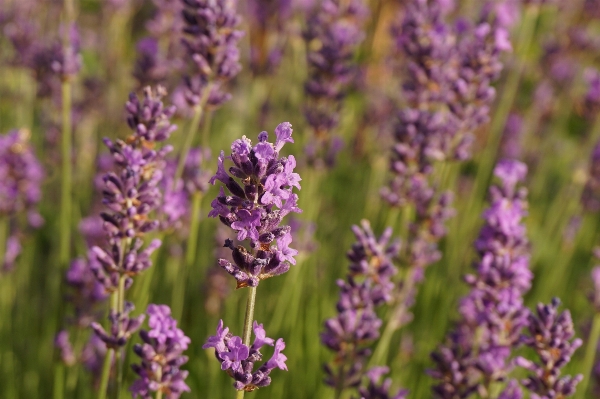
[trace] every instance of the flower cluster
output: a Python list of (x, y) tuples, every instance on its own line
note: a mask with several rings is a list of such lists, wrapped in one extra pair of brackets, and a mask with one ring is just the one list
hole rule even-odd
[(66, 284), (72, 289), (67, 298), (75, 308), (75, 315), (74, 324), (80, 327), (87, 327), (93, 321), (97, 319), (98, 311), (98, 305), (106, 300), (107, 294), (104, 286), (95, 277), (87, 261), (81, 258), (77, 258), (72, 261), (70, 267), (66, 273)]
[[(245, 137), (234, 141), (231, 147), (232, 153), (228, 158), (222, 150), (218, 160), (218, 169), (216, 175), (209, 180), (212, 185), (218, 180), (225, 185), (231, 195), (227, 195), (222, 187), (217, 198), (212, 201), (209, 216), (219, 218), (221, 222), (237, 232), (237, 240), (250, 240), (250, 251), (241, 245), (236, 247), (230, 239), (226, 240), (225, 246), (231, 248), (234, 264), (224, 259), (219, 259), (219, 265), (236, 279), (238, 287), (257, 286), (260, 280), (286, 272), (295, 261), (296, 250), (289, 247), (292, 240), (289, 226), (279, 226), (282, 220), (289, 212), (302, 212), (297, 206), (298, 196), (292, 192), (293, 187), (300, 189), (300, 176), (293, 172), (297, 162), (293, 156), (279, 158), (279, 152), (286, 142), (293, 142), (291, 125), (285, 121), (275, 128), (276, 143), (268, 143), (268, 132), (261, 132), (258, 137), (258, 143), (253, 146), (251, 140)], [(224, 162), (227, 158), (233, 161), (233, 165), (226, 171)]]
[(524, 307), (522, 298), (531, 286), (532, 274), (529, 269), (528, 241), (522, 220), (527, 211), (526, 190), (517, 188), (517, 184), (525, 179), (527, 166), (517, 161), (500, 161), (494, 171), (502, 184), (490, 188), (491, 205), (483, 214), (485, 221), (475, 245), (480, 260), (473, 265), (478, 274), (465, 276), (465, 280), (471, 287), (470, 293), (461, 301), (460, 308), (461, 320), (454, 332), (450, 334), (448, 344), (431, 355), (437, 367), (429, 373), (441, 382), (433, 388), (438, 398), (465, 397), (471, 393), (484, 391), (487, 382), (502, 381), (510, 367), (508, 361), (512, 348), (519, 344), (521, 331), (527, 324), (528, 310)]
[(139, 377), (132, 385), (130, 389), (134, 398), (139, 396), (145, 399), (153, 398), (151, 392), (163, 392), (168, 399), (178, 399), (183, 392), (189, 392), (190, 388), (183, 382), (189, 373), (179, 368), (187, 362), (188, 358), (182, 354), (188, 347), (191, 340), (177, 326), (177, 321), (171, 317), (171, 311), (168, 306), (150, 304), (147, 308), (149, 331), (141, 330), (139, 334), (144, 343), (134, 345), (134, 351), (142, 360), (141, 364), (133, 364), (132, 368)]
[[(203, 349), (214, 348), (216, 357), (221, 364), (221, 369), (227, 372), (235, 381), (233, 385), (235, 389), (249, 392), (270, 385), (271, 381), (270, 372), (276, 368), (287, 370), (285, 362), (287, 358), (282, 352), (285, 347), (283, 339), (279, 338), (276, 342), (271, 338), (267, 337), (263, 325), (253, 321), (253, 329), (255, 337), (253, 344), (249, 346), (242, 344), (242, 338), (229, 334), (229, 328), (224, 328), (222, 319), (217, 328), (215, 336), (211, 336), (203, 346)], [(263, 360), (263, 356), (260, 350), (265, 345), (274, 346), (274, 352), (271, 358), (254, 371), (255, 363)]]
[(224, 91), (223, 84), (236, 76), (240, 71), (238, 43), (243, 35), (242, 31), (236, 29), (242, 19), (236, 13), (236, 0), (182, 0), (185, 5), (183, 12), (184, 24), (183, 29), (184, 35), (182, 42), (189, 58), (189, 69), (185, 81), (185, 99), (190, 106), (196, 106), (205, 100), (209, 106), (216, 107), (229, 100), (231, 96)]
[(408, 391), (400, 389), (393, 395), (389, 393), (392, 381), (389, 377), (380, 383), (381, 377), (389, 372), (389, 368), (385, 367), (374, 367), (365, 374), (369, 382), (366, 388), (364, 387), (359, 388), (360, 399), (406, 399)]
[(530, 335), (521, 337), (521, 342), (534, 350), (539, 357), (539, 364), (522, 357), (517, 358), (517, 364), (534, 373), (521, 382), (531, 393), (531, 399), (542, 399), (565, 398), (573, 395), (579, 382), (583, 379), (583, 375), (560, 377), (561, 370), (570, 360), (573, 353), (582, 343), (582, 339), (573, 339), (575, 334), (570, 312), (566, 310), (559, 314), (558, 309), (560, 301), (555, 297), (549, 305), (537, 304), (537, 315), (529, 314), (528, 327)]
[(133, 93), (126, 105), (128, 124), (134, 132), (126, 141), (118, 140), (114, 142), (108, 139), (104, 140), (113, 158), (115, 171), (104, 174), (103, 203), (109, 211), (101, 213), (105, 232), (109, 239), (108, 246), (104, 249), (98, 246), (91, 247), (91, 256), (98, 262), (89, 262), (97, 278), (109, 292), (116, 290), (120, 276), (126, 276), (126, 288), (132, 284), (131, 277), (151, 266), (150, 254), (161, 245), (160, 240), (154, 240), (143, 250), (144, 242), (142, 238), (144, 234), (158, 227), (159, 222), (150, 217), (150, 213), (161, 205), (161, 192), (159, 186), (165, 164), (164, 157), (171, 149), (170, 145), (155, 150), (156, 143), (166, 140), (176, 128), (169, 120), (175, 111), (174, 107), (164, 108), (161, 99), (165, 93), (160, 87), (156, 92), (147, 87), (142, 103)]
[(323, 154), (319, 153), (314, 156), (327, 158), (327, 154), (336, 143), (330, 139), (329, 133), (339, 124), (339, 116), (343, 100), (357, 74), (357, 68), (353, 61), (358, 46), (364, 38), (363, 25), (368, 15), (368, 10), (362, 0), (341, 1), (337, 0), (324, 0), (319, 2), (308, 12), (306, 27), (303, 36), (307, 44), (308, 79), (305, 85), (305, 93), (307, 97), (307, 102), (304, 113), (309, 124), (313, 129), (320, 144), (317, 148), (323, 148)]
[(7, 230), (4, 232), (6, 241), (0, 243), (0, 248), (3, 248), (3, 258), (0, 258), (0, 269), (8, 270), (12, 268), (17, 257), (21, 253), (21, 248), (18, 231), (10, 228), (16, 225), (12, 219), (25, 213), (30, 226), (37, 228), (43, 223), (43, 219), (35, 209), (41, 198), (41, 184), (44, 177), (44, 170), (35, 155), (29, 141), (29, 132), (24, 129), (10, 131), (6, 134), (0, 136), (0, 221), (5, 224)]
[(321, 334), (321, 342), (336, 354), (333, 363), (325, 366), (326, 377), (325, 382), (330, 386), (344, 389), (359, 385), (364, 373), (368, 358), (372, 354), (368, 346), (379, 337), (379, 329), (382, 323), (375, 311), (376, 307), (389, 301), (394, 287), (391, 278), (397, 271), (392, 260), (398, 253), (400, 248), (399, 242), (390, 242), (392, 230), (388, 228), (378, 239), (374, 234), (367, 220), (362, 220), (361, 227), (353, 226), (353, 231), (357, 239), (347, 256), (350, 261), (349, 270), (346, 281), (339, 280), (340, 296), (336, 307), (339, 314), (325, 322), (324, 330)]
[(114, 310), (110, 310), (108, 318), (111, 326), (110, 331), (106, 331), (98, 322), (92, 322), (91, 326), (96, 336), (104, 342), (107, 348), (111, 348), (116, 349), (124, 346), (132, 335), (140, 328), (145, 318), (145, 315), (140, 315), (134, 318), (129, 317), (129, 315), (134, 309), (134, 305), (130, 302), (124, 302), (124, 310), (120, 312)]

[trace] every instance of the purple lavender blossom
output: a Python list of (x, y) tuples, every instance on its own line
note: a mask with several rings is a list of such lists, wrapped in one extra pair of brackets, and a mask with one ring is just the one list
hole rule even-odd
[(584, 71), (584, 78), (586, 82), (588, 89), (585, 96), (584, 101), (584, 106), (588, 115), (595, 117), (600, 111), (600, 73), (597, 69), (589, 68)]
[(133, 93), (126, 105), (128, 124), (134, 132), (126, 142), (119, 140), (113, 142), (108, 139), (103, 140), (113, 156), (115, 171), (104, 174), (103, 203), (108, 211), (101, 214), (104, 221), (104, 228), (110, 242), (104, 249), (98, 246), (92, 247), (90, 252), (94, 261), (89, 262), (96, 277), (109, 292), (116, 290), (120, 276), (126, 276), (126, 288), (132, 284), (131, 277), (151, 266), (150, 254), (161, 245), (160, 240), (154, 240), (143, 249), (144, 242), (142, 238), (146, 233), (158, 227), (159, 222), (150, 218), (150, 213), (160, 206), (161, 200), (161, 192), (159, 186), (165, 165), (164, 156), (172, 149), (169, 145), (156, 150), (152, 147), (167, 139), (176, 128), (168, 119), (175, 113), (174, 107), (164, 108), (161, 99), (165, 91), (160, 87), (154, 93), (149, 87), (145, 91), (145, 99), (141, 103)]
[(70, 366), (74, 365), (77, 361), (75, 353), (69, 339), (69, 333), (65, 330), (61, 330), (56, 336), (54, 342), (55, 347), (59, 348), (61, 359), (65, 365)]
[[(298, 196), (292, 192), (293, 187), (300, 189), (300, 176), (293, 172), (297, 162), (293, 156), (279, 158), (279, 152), (286, 142), (293, 142), (291, 124), (283, 122), (275, 130), (276, 139), (274, 143), (268, 142), (268, 132), (261, 132), (258, 137), (258, 143), (253, 146), (251, 140), (244, 137), (233, 142), (231, 156), (226, 157), (223, 150), (219, 156), (217, 173), (210, 180), (211, 185), (219, 180), (227, 189), (231, 195), (226, 195), (222, 186), (218, 196), (211, 204), (210, 217), (219, 217), (222, 223), (237, 232), (237, 241), (250, 241), (250, 251), (241, 245), (235, 247), (232, 240), (227, 239), (224, 245), (232, 250), (233, 264), (225, 259), (219, 259), (219, 265), (236, 279), (238, 288), (249, 286), (257, 286), (260, 280), (284, 273), (295, 263), (296, 250), (288, 247), (292, 240), (289, 226), (280, 226), (282, 219), (290, 212), (302, 212), (297, 206)], [(234, 165), (229, 168), (229, 176), (224, 164), (226, 159), (232, 160)]]
[(109, 348), (117, 349), (124, 346), (127, 342), (130, 336), (134, 334), (141, 326), (145, 318), (143, 314), (135, 318), (130, 318), (129, 315), (134, 309), (134, 305), (130, 302), (125, 302), (123, 312), (119, 312), (111, 310), (108, 317), (111, 327), (109, 331), (107, 331), (97, 322), (92, 322), (91, 326), (96, 336), (105, 343), (106, 347)]
[(251, 43), (250, 54), (250, 67), (255, 74), (273, 73), (280, 63), (283, 53), (286, 35), (287, 22), (291, 16), (292, 8), (292, 0), (249, 0), (247, 3), (248, 18), (250, 22), (250, 39)]
[(501, 184), (490, 188), (491, 205), (483, 214), (485, 223), (475, 244), (480, 260), (473, 265), (478, 274), (465, 276), (465, 281), (472, 287), (470, 293), (462, 299), (459, 308), (461, 319), (456, 328), (449, 336), (447, 344), (431, 355), (437, 367), (429, 373), (441, 382), (433, 387), (434, 395), (439, 398), (464, 398), (474, 392), (484, 392), (490, 382), (503, 381), (510, 368), (509, 359), (512, 349), (519, 344), (521, 331), (528, 323), (528, 310), (524, 307), (522, 297), (530, 289), (532, 274), (529, 269), (528, 241), (522, 220), (526, 213), (526, 189), (517, 189), (517, 184), (524, 180), (527, 170), (526, 166), (519, 161), (499, 161), (494, 171)]
[(43, 219), (35, 209), (41, 198), (41, 184), (44, 177), (44, 172), (40, 163), (37, 159), (29, 142), (29, 132), (24, 129), (10, 131), (6, 134), (0, 136), (0, 218), (7, 225), (6, 242), (0, 243), (3, 249), (3, 257), (0, 261), (0, 270), (8, 271), (13, 268), (17, 258), (21, 251), (20, 232), (16, 218), (25, 215), (30, 226), (34, 228), (40, 227), (43, 223)]
[(188, 357), (183, 355), (191, 341), (177, 326), (177, 321), (172, 318), (170, 308), (165, 305), (150, 304), (147, 308), (149, 331), (141, 330), (140, 335), (144, 343), (134, 345), (134, 351), (142, 360), (141, 364), (133, 364), (132, 369), (141, 377), (133, 383), (130, 389), (134, 397), (152, 398), (152, 392), (163, 392), (168, 399), (178, 399), (183, 392), (190, 392), (190, 388), (183, 382), (189, 373), (179, 368), (188, 361)]
[(66, 283), (71, 289), (67, 298), (74, 308), (74, 318), (71, 322), (80, 328), (85, 328), (98, 318), (98, 306), (107, 299), (108, 295), (104, 287), (96, 278), (88, 262), (83, 259), (79, 258), (72, 261), (70, 267), (67, 271), (65, 277)]
[(349, 272), (345, 281), (339, 279), (340, 295), (336, 308), (338, 312), (336, 316), (327, 320), (324, 325), (324, 330), (321, 334), (321, 343), (336, 354), (332, 363), (325, 366), (326, 377), (324, 383), (337, 389), (345, 389), (359, 385), (365, 371), (367, 360), (371, 353), (369, 347), (379, 336), (379, 329), (382, 323), (375, 312), (376, 307), (390, 301), (394, 287), (391, 278), (397, 271), (392, 260), (398, 254), (400, 247), (397, 241), (390, 243), (392, 230), (388, 228), (378, 239), (374, 234), (367, 220), (362, 220), (361, 227), (353, 226), (353, 231), (357, 239), (347, 256), (350, 261)]
[[(242, 343), (242, 339), (229, 333), (229, 328), (222, 326), (224, 321), (220, 320), (215, 336), (210, 336), (202, 349), (215, 348), (215, 356), (221, 364), (221, 369), (227, 372), (235, 381), (233, 385), (236, 390), (249, 392), (270, 385), (271, 381), (270, 372), (276, 368), (287, 370), (286, 362), (287, 358), (282, 352), (285, 347), (282, 337), (276, 341), (271, 338), (267, 337), (263, 325), (253, 321), (253, 329), (255, 337), (253, 344), (249, 347)], [(255, 363), (263, 360), (263, 356), (260, 350), (264, 345), (274, 346), (274, 352), (271, 358), (265, 362), (254, 372)]]
[(389, 377), (380, 383), (381, 377), (389, 372), (389, 367), (374, 367), (365, 373), (366, 376), (369, 382), (366, 388), (363, 387), (359, 388), (360, 399), (406, 399), (408, 391), (400, 389), (395, 395), (389, 393), (392, 381)]
[(566, 310), (559, 314), (557, 309), (561, 301), (554, 297), (550, 305), (537, 304), (537, 315), (530, 314), (528, 321), (529, 336), (524, 335), (520, 338), (523, 344), (533, 349), (539, 357), (539, 363), (520, 357), (516, 359), (516, 364), (534, 373), (522, 382), (523, 386), (530, 391), (532, 399), (544, 399), (565, 398), (573, 395), (579, 382), (583, 379), (583, 375), (560, 377), (561, 369), (571, 360), (571, 356), (582, 343), (581, 339), (573, 339), (575, 334), (570, 312)]
[(353, 61), (358, 46), (364, 38), (364, 34), (362, 26), (368, 15), (368, 10), (362, 0), (341, 1), (337, 0), (324, 0), (317, 3), (309, 12), (307, 18), (307, 27), (302, 34), (307, 44), (308, 79), (305, 85), (305, 93), (307, 97), (307, 104), (305, 108), (305, 116), (309, 124), (313, 128), (318, 142), (323, 143), (319, 147), (324, 147), (326, 154), (332, 144), (330, 134), (333, 129), (338, 125), (342, 102), (357, 74), (357, 68)]
[(594, 213), (600, 211), (600, 141), (598, 141), (595, 146), (592, 152), (590, 162), (587, 180), (581, 196), (581, 203), (584, 209), (588, 212), (592, 212)]
[(209, 106), (217, 107), (230, 99), (230, 94), (224, 91), (223, 85), (228, 81), (234, 78), (240, 71), (238, 43), (243, 35), (242, 31), (236, 29), (242, 19), (236, 13), (237, 0), (182, 0), (185, 6), (183, 12), (184, 25), (183, 29), (184, 35), (182, 42), (187, 52), (188, 62), (188, 70), (185, 79), (185, 99), (190, 107), (194, 107), (206, 101)]

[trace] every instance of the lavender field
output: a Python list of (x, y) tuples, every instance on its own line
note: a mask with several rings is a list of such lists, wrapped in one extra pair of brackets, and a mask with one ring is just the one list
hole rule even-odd
[(600, 0), (0, 0), (0, 398), (114, 398), (459, 399), (580, 399), (600, 396)]

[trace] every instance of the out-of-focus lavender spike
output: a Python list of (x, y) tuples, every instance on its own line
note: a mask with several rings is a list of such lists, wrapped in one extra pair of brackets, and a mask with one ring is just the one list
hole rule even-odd
[(511, 350), (519, 344), (521, 331), (528, 323), (528, 310), (524, 307), (522, 298), (531, 286), (532, 274), (529, 269), (528, 241), (522, 219), (527, 214), (526, 189), (516, 187), (526, 176), (527, 166), (517, 161), (504, 160), (499, 162), (494, 171), (501, 184), (490, 188), (491, 205), (483, 214), (485, 222), (475, 243), (480, 260), (473, 265), (477, 274), (465, 276), (465, 281), (472, 287), (470, 293), (460, 301), (461, 319), (456, 328), (448, 337), (447, 344), (431, 355), (437, 368), (428, 372), (440, 382), (432, 388), (437, 398), (464, 398), (476, 391), (485, 392), (485, 381), (503, 381), (511, 366), (509, 362)]
[(250, 39), (251, 43), (250, 54), (250, 66), (254, 74), (274, 73), (279, 65), (282, 57), (287, 34), (286, 30), (292, 11), (292, 0), (272, 1), (274, 0), (249, 0), (246, 3), (250, 25)]
[(34, 228), (40, 227), (43, 223), (43, 219), (35, 209), (41, 198), (41, 184), (44, 178), (44, 172), (42, 166), (36, 157), (29, 142), (30, 132), (24, 129), (19, 130), (12, 130), (5, 134), (0, 136), (0, 218), (6, 228), (4, 232), (6, 241), (0, 243), (3, 249), (2, 253), (3, 257), (0, 261), (0, 271), (8, 271), (12, 269), (22, 249), (19, 238), (21, 234), (16, 218), (25, 215), (29, 225)]
[(523, 397), (523, 393), (517, 381), (513, 379), (511, 379), (506, 386), (506, 388), (502, 391), (498, 397), (498, 399), (522, 399)]
[(127, 141), (104, 139), (105, 143), (110, 150), (114, 163), (114, 171), (104, 174), (103, 203), (107, 210), (101, 214), (109, 244), (104, 247), (94, 246), (90, 249), (90, 265), (97, 278), (109, 292), (116, 290), (116, 283), (121, 275), (127, 275), (126, 287), (131, 285), (131, 277), (151, 266), (150, 254), (161, 245), (160, 240), (154, 240), (143, 249), (144, 244), (143, 235), (159, 226), (159, 222), (150, 217), (151, 212), (160, 207), (162, 196), (159, 185), (162, 178), (165, 165), (164, 157), (171, 149), (170, 145), (154, 150), (155, 144), (165, 141), (176, 128), (169, 120), (175, 111), (174, 107), (164, 107), (161, 99), (165, 92), (160, 86), (156, 92), (147, 87), (142, 103), (133, 93), (126, 105), (128, 123), (133, 132)]
[[(398, 271), (391, 260), (399, 253), (400, 245), (398, 241), (390, 242), (392, 230), (388, 229), (378, 238), (374, 234), (367, 220), (362, 220), (361, 227), (353, 226), (353, 231), (357, 240), (347, 255), (350, 262), (348, 274), (345, 281), (339, 279), (340, 295), (336, 308), (338, 312), (336, 316), (327, 320), (324, 325), (324, 330), (321, 334), (321, 343), (336, 354), (332, 364), (325, 365), (326, 384), (337, 389), (345, 389), (358, 386), (365, 374), (368, 358), (371, 353), (370, 346), (379, 336), (379, 329), (382, 323), (375, 312), (375, 308), (390, 301), (395, 287), (390, 278)], [(375, 377), (364, 391), (369, 392), (378, 389), (375, 385), (379, 377)], [(383, 386), (387, 385), (389, 390), (389, 383), (385, 382)]]
[(79, 258), (72, 261), (70, 267), (67, 271), (65, 276), (66, 283), (71, 289), (67, 298), (74, 308), (75, 313), (73, 322), (77, 327), (84, 328), (88, 327), (90, 323), (98, 319), (98, 305), (102, 303), (107, 299), (108, 295), (103, 284), (98, 281), (93, 273), (88, 261)]
[(529, 390), (533, 399), (541, 399), (564, 398), (571, 396), (575, 393), (577, 384), (583, 379), (583, 375), (560, 377), (561, 369), (570, 361), (573, 354), (578, 347), (582, 345), (582, 339), (574, 338), (575, 334), (571, 316), (568, 310), (558, 313), (559, 300), (555, 297), (549, 305), (537, 304), (537, 314), (530, 314), (528, 320), (529, 335), (521, 336), (521, 342), (535, 351), (539, 358), (539, 362), (535, 362), (522, 357), (516, 358), (516, 364), (534, 373), (522, 381), (523, 386)]
[[(230, 239), (226, 240), (225, 245), (231, 249), (234, 264), (225, 259), (219, 259), (219, 265), (236, 279), (238, 288), (257, 286), (261, 280), (287, 272), (292, 264), (296, 264), (295, 257), (297, 250), (289, 247), (292, 241), (289, 226), (280, 226), (283, 217), (292, 212), (301, 213), (297, 205), (298, 195), (292, 192), (294, 187), (300, 189), (300, 176), (294, 172), (296, 162), (294, 156), (280, 157), (279, 152), (286, 142), (293, 143), (291, 123), (285, 122), (278, 125), (275, 131), (276, 139), (274, 143), (268, 142), (268, 132), (261, 132), (258, 137), (258, 143), (253, 146), (251, 141), (244, 136), (233, 142), (231, 155), (226, 157), (223, 150), (219, 156), (217, 173), (210, 180), (211, 185), (219, 180), (223, 185), (218, 196), (211, 203), (210, 217), (219, 217), (222, 223), (237, 232), (237, 241), (249, 240), (250, 250), (241, 245), (236, 247)], [(225, 168), (225, 160), (230, 160), (234, 163), (227, 171)], [(226, 194), (223, 186), (229, 191), (230, 195)]]
[(307, 99), (304, 113), (309, 124), (315, 132), (316, 149), (313, 161), (321, 158), (329, 165), (333, 165), (333, 159), (326, 159), (330, 148), (333, 144), (331, 134), (338, 124), (343, 101), (358, 71), (353, 59), (359, 45), (364, 38), (363, 25), (368, 15), (368, 10), (362, 0), (341, 1), (337, 0), (322, 0), (313, 5), (308, 13), (306, 26), (303, 36), (307, 44), (308, 79), (305, 85), (305, 92)]
[(124, 312), (118, 312), (111, 310), (108, 317), (111, 327), (109, 331), (107, 331), (97, 322), (92, 322), (91, 326), (96, 336), (104, 342), (107, 348), (117, 349), (124, 346), (132, 335), (140, 328), (146, 316), (143, 314), (135, 318), (130, 318), (129, 315), (134, 309), (132, 302), (125, 302), (124, 308)]
[(184, 335), (183, 331), (177, 327), (177, 321), (172, 318), (170, 308), (165, 305), (150, 304), (147, 310), (149, 330), (141, 330), (139, 334), (143, 342), (134, 346), (134, 353), (141, 358), (141, 364), (133, 364), (132, 368), (139, 377), (130, 387), (133, 397), (152, 398), (152, 392), (160, 392), (165, 393), (168, 399), (178, 399), (183, 392), (190, 392), (190, 388), (183, 382), (189, 373), (179, 368), (189, 360), (183, 353), (191, 342), (190, 338)]
[(69, 333), (65, 330), (61, 330), (56, 336), (54, 342), (55, 347), (59, 348), (61, 359), (65, 365), (70, 366), (74, 365), (77, 361), (76, 355), (70, 342)]
[(592, 152), (589, 167), (587, 179), (581, 198), (581, 204), (586, 211), (594, 213), (600, 211), (600, 141), (596, 143), (596, 144)]
[(388, 378), (380, 382), (382, 377), (389, 372), (389, 367), (374, 367), (365, 373), (368, 380), (368, 385), (365, 387), (359, 387), (360, 399), (406, 399), (409, 391), (400, 389), (395, 394), (391, 394), (390, 391), (392, 380)]
[(191, 108), (199, 105), (204, 98), (210, 107), (218, 107), (231, 98), (230, 94), (225, 91), (224, 84), (235, 77), (240, 71), (238, 42), (243, 35), (242, 31), (236, 29), (241, 21), (240, 17), (236, 12), (237, 0), (181, 0), (184, 5), (182, 13), (184, 22), (182, 44), (186, 50), (188, 67), (184, 80), (184, 92), (186, 101)]
[[(285, 347), (285, 343), (282, 338), (275, 340), (267, 336), (262, 324), (253, 321), (253, 328), (255, 339), (251, 346), (247, 346), (242, 343), (242, 339), (229, 333), (229, 328), (222, 325), (224, 321), (220, 320), (215, 336), (211, 336), (203, 346), (204, 349), (215, 348), (215, 356), (221, 364), (221, 369), (227, 372), (235, 381), (233, 385), (236, 390), (249, 392), (270, 385), (271, 381), (270, 373), (276, 368), (288, 371), (286, 363), (287, 358), (282, 352)], [(264, 359), (260, 350), (264, 345), (274, 346), (274, 352), (271, 358), (265, 362), (255, 371), (255, 363)]]
[[(205, 308), (208, 313), (214, 316), (219, 315), (225, 300), (229, 295), (231, 291), (230, 282), (227, 272), (217, 264), (208, 269), (206, 273), (205, 281), (202, 286), (205, 298)], [(226, 258), (231, 255), (231, 250), (222, 244), (229, 239), (230, 233), (229, 228), (222, 224), (218, 224), (214, 237), (215, 243), (214, 255), (215, 259)], [(237, 246), (237, 242), (234, 241), (234, 246)]]
[(589, 116), (596, 117), (600, 114), (600, 71), (593, 68), (589, 68), (584, 71), (584, 79), (587, 85), (588, 89), (585, 95), (584, 101), (584, 105), (586, 112)]

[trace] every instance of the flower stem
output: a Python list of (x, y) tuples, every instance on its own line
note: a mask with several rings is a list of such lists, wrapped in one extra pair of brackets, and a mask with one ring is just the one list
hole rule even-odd
[(597, 352), (597, 345), (600, 338), (600, 313), (596, 313), (593, 319), (592, 326), (586, 347), (583, 363), (583, 375), (584, 377), (577, 391), (575, 398), (580, 399), (584, 398), (587, 390), (590, 378), (592, 378), (591, 374), (595, 357)]
[[(249, 289), (247, 302), (246, 307), (246, 311), (244, 324), (243, 339), (243, 344), (250, 347), (250, 343), (254, 314), (256, 295), (256, 291), (257, 287), (250, 287)], [(241, 390), (242, 391), (237, 391), (236, 399), (243, 399), (244, 397), (245, 391)]]
[(193, 117), (182, 148), (180, 152), (179, 157), (178, 163), (176, 171), (174, 178), (175, 183), (182, 176), (188, 154), (190, 150), (200, 122), (203, 111), (203, 106), (200, 104), (195, 107)]
[(114, 348), (109, 348), (106, 354), (103, 365), (100, 384), (98, 394), (98, 399), (106, 399), (106, 396), (111, 365), (112, 359), (114, 352)]
[(162, 399), (163, 394), (162, 390), (158, 390), (156, 394), (156, 399)]
[(62, 156), (61, 189), (60, 235), (59, 258), (61, 267), (65, 267), (69, 260), (71, 232), (71, 211), (72, 207), (71, 198), (72, 174), (71, 156), (72, 148), (72, 133), (70, 117), (71, 109), (71, 83), (67, 78), (62, 84), (62, 140), (61, 144)]
[(190, 228), (186, 249), (184, 264), (180, 266), (178, 273), (172, 300), (172, 314), (175, 319), (180, 319), (183, 308), (183, 303), (185, 298), (186, 278), (188, 269), (189, 270), (193, 267), (196, 257), (196, 250), (198, 242), (200, 212), (201, 208), (202, 196), (202, 192), (195, 192), (192, 197), (192, 202)]
[(9, 234), (9, 221), (8, 217), (0, 217), (0, 271), (4, 267), (5, 261), (6, 245)]
[[(115, 398), (118, 399), (120, 396), (121, 389), (123, 376), (124, 348), (122, 347), (116, 351), (117, 372), (116, 379), (116, 383)], [(118, 312), (121, 316), (124, 312), (125, 282), (127, 277), (125, 274), (121, 274), (119, 278), (119, 282), (117, 294), (117, 302)]]

